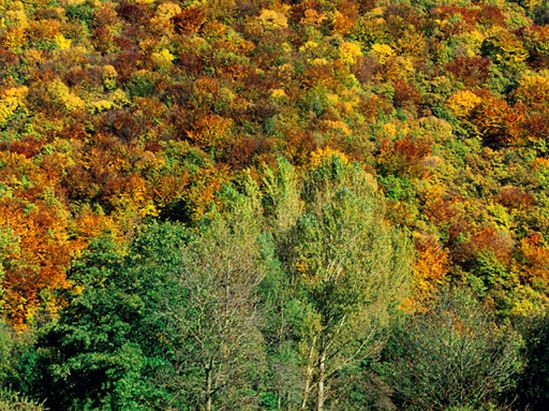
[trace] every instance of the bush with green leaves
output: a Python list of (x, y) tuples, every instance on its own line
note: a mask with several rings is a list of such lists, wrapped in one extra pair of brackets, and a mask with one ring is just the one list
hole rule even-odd
[(502, 396), (514, 387), (522, 365), (521, 355), (522, 339), (508, 323), (497, 325), (494, 315), (489, 308), (478, 303), (470, 293), (460, 290), (443, 292), (427, 311), (404, 317), (395, 322), (393, 333), (384, 354), (384, 361), (377, 369), (394, 390), (396, 403), (404, 410), (442, 410), (452, 408), (462, 408), (482, 409), (498, 402)]
[(48, 408), (44, 408), (43, 404), (36, 402), (14, 391), (4, 388), (0, 388), (0, 410), (5, 411), (44, 411)]
[(524, 371), (521, 375), (517, 389), (517, 393), (519, 397), (519, 406), (530, 410), (544, 410), (549, 402), (549, 313), (531, 318), (521, 318), (517, 327), (521, 332), (525, 340), (525, 357), (526, 365)]

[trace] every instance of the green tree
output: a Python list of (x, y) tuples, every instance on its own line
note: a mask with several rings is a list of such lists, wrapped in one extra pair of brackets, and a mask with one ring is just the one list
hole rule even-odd
[(297, 409), (300, 405), (302, 392), (301, 357), (296, 333), (303, 325), (302, 311), (299, 300), (295, 298), (290, 278), (283, 261), (290, 247), (288, 234), (294, 227), (302, 212), (301, 188), (296, 170), (286, 159), (279, 159), (275, 168), (265, 167), (262, 185), (262, 201), (265, 219), (265, 225), (269, 231), (263, 234), (259, 240), (262, 259), (265, 272), (259, 290), (261, 309), (264, 320), (262, 324), (262, 332), (266, 341), (266, 353), (268, 357), (268, 375), (261, 405), (264, 409)]
[(70, 296), (70, 303), (61, 313), (59, 319), (46, 328), (39, 336), (35, 374), (39, 376), (34, 388), (35, 394), (48, 399), (47, 405), (55, 409), (97, 409), (112, 410), (165, 409), (169, 392), (156, 383), (157, 374), (165, 369), (170, 369), (171, 351), (161, 337), (166, 328), (157, 314), (159, 305), (166, 298), (176, 295), (178, 291), (170, 280), (179, 267), (180, 249), (186, 239), (185, 231), (176, 226), (152, 224), (132, 245), (126, 255), (108, 238), (96, 240), (82, 258), (73, 265), (69, 278), (83, 287), (84, 291)]
[(264, 274), (258, 241), (261, 210), (256, 186), (248, 178), (245, 193), (241, 194), (232, 188), (226, 186), (221, 194), (225, 208), (222, 213), (214, 212), (205, 230), (198, 234), (195, 240), (183, 248), (181, 262), (176, 278), (179, 288), (186, 296), (186, 304), (174, 304), (173, 299), (165, 299), (165, 304), (160, 312), (171, 331), (168, 344), (173, 347), (176, 358), (174, 366), (177, 371), (175, 377), (167, 381), (173, 390), (187, 394), (190, 406), (196, 409), (256, 409), (257, 395), (265, 368), (264, 341), (259, 327), (261, 318), (258, 308), (258, 290)]
[(337, 373), (375, 354), (381, 347), (379, 333), (387, 322), (389, 309), (406, 293), (410, 271), (411, 245), (404, 235), (384, 220), (384, 205), (371, 176), (364, 172), (358, 164), (350, 164), (341, 156), (333, 154), (324, 157), (310, 171), (305, 181), (302, 196), (305, 203), (305, 210), (290, 234), (290, 256), (287, 261), (295, 296), (303, 312), (303, 322), (299, 334), (301, 352), (304, 357), (305, 370), (303, 380), (303, 392), (301, 409), (309, 407), (311, 391), (316, 388), (316, 410), (324, 409), (329, 382)]
[(549, 313), (531, 318), (523, 318), (520, 325), (520, 328), (525, 340), (526, 367), (519, 380), (517, 391), (520, 400), (520, 404), (524, 409), (535, 410), (543, 410), (549, 401)]
[(2, 321), (0, 324), (0, 385), (4, 384), (8, 376), (13, 365), (12, 362), (12, 355), (14, 342), (13, 333), (9, 326)]
[(402, 408), (413, 410), (442, 410), (452, 408), (481, 408), (498, 399), (515, 385), (516, 381), (515, 377), (521, 368), (520, 350), (522, 345), (520, 336), (507, 324), (497, 325), (493, 313), (486, 307), (481, 306), (470, 293), (460, 290), (442, 293), (439, 299), (430, 306), (427, 312), (419, 313), (396, 321), (393, 332), (385, 352), (385, 361), (380, 367), (381, 374), (394, 390), (396, 399)]

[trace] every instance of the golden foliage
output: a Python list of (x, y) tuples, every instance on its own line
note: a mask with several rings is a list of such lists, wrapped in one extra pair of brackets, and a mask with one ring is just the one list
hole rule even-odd
[(162, 50), (158, 52), (152, 53), (151, 59), (154, 65), (158, 68), (165, 71), (169, 69), (172, 65), (172, 63), (175, 59), (175, 57), (170, 51), (166, 49), (162, 49)]
[[(188, 8), (184, 9), (179, 13), (171, 17), (176, 31), (178, 33), (189, 34), (197, 32), (203, 26), (206, 21), (206, 17), (203, 12), (199, 8), (193, 7)], [(169, 9), (165, 9), (165, 12), (170, 14), (174, 11), (174, 7), (170, 7)]]
[(544, 280), (545, 284), (549, 284), (549, 248), (544, 243), (540, 234), (536, 233), (521, 240), (520, 245), (520, 250), (525, 259), (524, 271), (526, 277)]
[(4, 125), (9, 118), (15, 111), (19, 107), (24, 106), (24, 100), (28, 92), (28, 88), (25, 86), (19, 86), (6, 89), (0, 92), (0, 127)]
[(69, 111), (73, 111), (84, 108), (85, 102), (77, 95), (70, 90), (68, 86), (63, 83), (59, 78), (57, 78), (48, 84), (47, 87), (48, 91), (53, 98), (55, 100), (61, 104)]
[(522, 102), (528, 104), (536, 106), (541, 106), (546, 105), (549, 100), (549, 70), (544, 70), (539, 73), (531, 74), (525, 74), (519, 81), (519, 86), (515, 92), (515, 97)]
[(168, 212), (182, 201), (186, 206), (184, 218), (197, 219), (209, 211), (222, 184), (239, 178), (241, 170), (284, 156), (305, 172), (327, 164), (335, 157), (346, 167), (354, 160), (387, 187), (389, 218), (414, 232), (418, 259), (414, 270), (418, 295), (429, 294), (444, 280), (451, 260), (458, 274), (477, 254), (492, 251), (521, 283), (516, 312), (531, 312), (547, 278), (547, 248), (542, 239), (524, 233), (547, 232), (548, 219), (542, 207), (546, 203), (549, 76), (547, 72), (549, 28), (530, 18), (540, 12), (540, 0), (483, 3), (446, 1), (427, 12), (410, 3), (345, 0), (267, 1), (239, 0), (132, 0), (117, 2), (89, 0), (0, 0), (0, 231), (7, 226), (15, 248), (2, 263), (7, 274), (5, 310), (13, 321), (22, 323), (40, 303), (40, 291), (64, 286), (64, 273), (70, 259), (106, 228), (120, 236), (130, 235), (145, 218)]
[(329, 147), (320, 148), (315, 151), (311, 153), (310, 158), (309, 165), (311, 169), (317, 168), (328, 162), (332, 161), (333, 157), (337, 157), (342, 164), (346, 165), (350, 164), (350, 161), (346, 155), (340, 151)]
[(485, 40), (486, 48), (490, 49), (494, 54), (495, 60), (501, 64), (514, 64), (523, 62), (528, 58), (529, 54), (520, 40), (513, 34), (501, 27), (495, 27), (491, 32), (488, 38)]
[(360, 46), (354, 43), (350, 42), (343, 42), (339, 47), (339, 51), (340, 57), (343, 62), (348, 65), (352, 65), (356, 63), (358, 57), (362, 55), (362, 52)]
[(11, 5), (5, 12), (3, 16), (0, 16), (0, 29), (5, 28), (5, 32), (0, 38), (0, 44), (8, 49), (14, 51), (23, 46), (27, 40), (26, 31), (29, 27), (29, 23), (25, 11), (25, 5), (20, 1), (14, 1)]
[(260, 20), (265, 27), (273, 28), (275, 29), (288, 27), (287, 17), (282, 13), (280, 11), (267, 9), (263, 9), (259, 17)]
[(466, 117), (477, 107), (482, 103), (482, 99), (474, 93), (468, 90), (459, 91), (454, 94), (448, 99), (447, 104), (454, 114), (459, 117)]
[(231, 119), (221, 117), (217, 115), (211, 114), (197, 120), (187, 134), (190, 140), (202, 147), (207, 148), (213, 148), (226, 141), (230, 134), (230, 130), (233, 123)]
[(419, 234), (415, 234), (415, 241), (417, 253), (417, 257), (413, 269), (415, 287), (417, 288), (417, 294), (419, 299), (426, 299), (434, 293), (443, 282), (448, 271), (449, 265), (449, 251), (442, 248), (435, 237)]
[(325, 13), (319, 12), (317, 10), (313, 9), (308, 9), (304, 11), (304, 16), (300, 21), (300, 23), (306, 25), (320, 25), (325, 21), (328, 19), (328, 18)]

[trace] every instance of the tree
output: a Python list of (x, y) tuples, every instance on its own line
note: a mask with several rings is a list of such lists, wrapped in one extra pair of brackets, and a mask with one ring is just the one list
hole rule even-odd
[(546, 406), (549, 400), (549, 315), (546, 313), (530, 318), (519, 318), (519, 325), (525, 340), (526, 367), (519, 380), (517, 391), (519, 398), (519, 405), (525, 409), (534, 410), (543, 410)]
[(486, 307), (481, 306), (470, 293), (462, 290), (446, 291), (424, 312), (396, 320), (393, 331), (384, 355), (384, 361), (379, 368), (381, 375), (394, 389), (396, 399), (403, 409), (418, 410), (440, 410), (455, 407), (461, 409), (469, 407), (476, 409), (497, 400), (515, 385), (515, 377), (521, 368), (520, 350), (522, 345), (520, 336), (507, 324), (496, 325), (494, 314)]
[(81, 259), (75, 262), (68, 277), (77, 285), (67, 307), (61, 311), (59, 319), (42, 330), (37, 343), (37, 357), (33, 374), (37, 381), (31, 389), (34, 395), (47, 399), (47, 406), (57, 409), (131, 409), (135, 410), (156, 408), (165, 409), (171, 403), (168, 391), (156, 383), (157, 374), (171, 365), (170, 349), (163, 341), (162, 336), (166, 328), (157, 315), (160, 303), (165, 298), (176, 297), (180, 292), (170, 280), (179, 266), (180, 248), (188, 235), (179, 227), (167, 224), (161, 225), (154, 224), (146, 230), (132, 244), (127, 255), (107, 237), (94, 241)]
[(0, 324), (0, 386), (3, 386), (6, 382), (11, 373), (13, 366), (13, 355), (15, 343), (15, 339), (14, 336), (15, 332), (7, 325), (2, 321)]
[(258, 240), (261, 209), (255, 186), (249, 179), (246, 194), (240, 194), (232, 188), (226, 186), (222, 195), (226, 209), (223, 215), (216, 211), (209, 222), (207, 228), (182, 250), (182, 260), (176, 279), (182, 293), (186, 296), (184, 305), (167, 298), (159, 314), (173, 332), (166, 335), (167, 343), (174, 349), (176, 375), (165, 383), (173, 390), (187, 396), (189, 406), (208, 411), (215, 409), (255, 409), (256, 392), (261, 380), (264, 363), (263, 338), (259, 330), (258, 288), (264, 274), (260, 256)]
[(303, 325), (300, 331), (300, 346), (305, 366), (302, 403), (301, 408), (305, 409), (309, 406), (311, 391), (316, 388), (316, 409), (320, 411), (324, 408), (330, 381), (337, 373), (377, 352), (381, 346), (377, 335), (388, 318), (388, 309), (405, 294), (409, 278), (411, 257), (410, 242), (401, 232), (383, 221), (384, 211), (382, 202), (371, 176), (366, 173), (356, 164), (349, 164), (345, 157), (334, 152), (326, 152), (313, 158), (313, 165), (304, 184), (303, 195), (305, 202), (305, 211), (290, 234), (292, 247), (288, 261), (288, 269), (295, 295), (303, 311)]
[(279, 159), (274, 169), (266, 165), (263, 170), (263, 178), (261, 188), (263, 209), (265, 224), (269, 231), (260, 237), (261, 254), (265, 273), (259, 289), (260, 307), (264, 320), (262, 324), (262, 332), (266, 341), (266, 351), (268, 363), (267, 378), (261, 404), (265, 409), (297, 409), (301, 403), (302, 388), (301, 361), (298, 342), (296, 336), (303, 322), (301, 306), (295, 297), (290, 277), (282, 258), (287, 255), (290, 246), (288, 233), (294, 229), (297, 220), (303, 212), (303, 202), (301, 198), (301, 185), (295, 168), (286, 159)]

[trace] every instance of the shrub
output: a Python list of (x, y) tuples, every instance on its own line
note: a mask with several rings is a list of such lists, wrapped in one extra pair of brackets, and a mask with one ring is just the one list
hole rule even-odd
[(516, 382), (515, 377), (520, 370), (522, 365), (519, 353), (522, 345), (521, 337), (508, 325), (498, 325), (492, 312), (478, 303), (468, 292), (457, 290), (443, 292), (438, 300), (430, 306), (427, 312), (414, 315), (397, 321), (385, 353), (385, 362), (378, 367), (384, 378), (396, 392), (396, 399), (401, 409), (414, 410), (446, 409), (450, 407), (471, 407), (477, 409), (499, 399), (502, 394), (513, 388)]
[(16, 392), (5, 388), (0, 388), (0, 410), (5, 411), (42, 411), (46, 410), (42, 404), (35, 402)]

